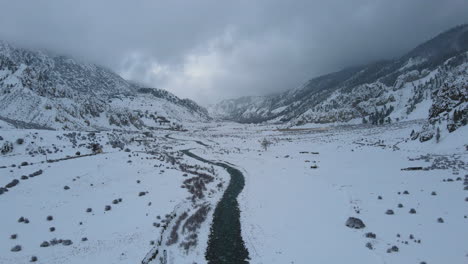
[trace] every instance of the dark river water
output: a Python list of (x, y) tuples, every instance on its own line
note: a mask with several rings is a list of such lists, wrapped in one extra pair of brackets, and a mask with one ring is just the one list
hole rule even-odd
[(215, 209), (213, 220), (210, 232), (206, 254), (207, 261), (211, 264), (226, 264), (249, 263), (249, 253), (245, 246), (241, 233), (240, 212), (237, 198), (243, 189), (245, 184), (244, 176), (241, 171), (223, 162), (215, 162), (204, 159), (192, 153), (188, 150), (183, 150), (184, 154), (200, 161), (206, 163), (224, 168), (230, 174), (231, 180), (222, 198), (217, 205)]

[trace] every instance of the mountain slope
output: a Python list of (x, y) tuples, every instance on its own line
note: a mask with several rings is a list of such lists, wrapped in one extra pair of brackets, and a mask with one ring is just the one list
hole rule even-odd
[(387, 61), (382, 61), (363, 66), (353, 67), (312, 79), (300, 87), (280, 94), (262, 97), (245, 97), (237, 99), (222, 101), (209, 109), (212, 115), (219, 118), (249, 123), (267, 122), (276, 123), (287, 123), (291, 125), (297, 125), (308, 123), (348, 122), (355, 119), (361, 121), (375, 123), (380, 123), (407, 119), (428, 118), (429, 109), (434, 99), (432, 94), (445, 86), (461, 90), (466, 89), (468, 38), (468, 25), (461, 25), (447, 31), (417, 47), (399, 59)]
[(135, 129), (163, 127), (186, 121), (204, 121), (209, 119), (207, 111), (189, 99), (181, 99), (170, 93), (159, 89), (145, 88), (125, 80), (108, 69), (96, 65), (83, 63), (67, 57), (49, 55), (43, 52), (27, 50), (15, 47), (4, 42), (0, 42), (0, 119), (9, 123), (22, 124), (32, 124), (36, 127), (58, 129)]

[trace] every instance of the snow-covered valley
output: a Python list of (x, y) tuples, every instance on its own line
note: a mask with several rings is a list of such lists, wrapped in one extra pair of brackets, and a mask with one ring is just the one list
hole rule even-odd
[[(410, 132), (422, 125), (423, 120), (379, 126), (331, 126), (286, 129), (270, 126), (221, 123), (199, 124), (185, 132), (160, 130), (150, 133), (128, 132), (81, 132), (15, 129), (7, 128), (0, 129), (1, 143), (12, 142), (13, 149), (1, 157), (0, 184), (4, 186), (17, 180), (17, 184), (3, 189), (0, 198), (2, 212), (2, 227), (0, 231), (0, 263), (28, 263), (34, 255), (39, 263), (139, 263), (157, 250), (159, 254), (149, 263), (212, 263), (205, 258), (214, 211), (230, 182), (229, 174), (223, 168), (191, 158), (181, 151), (188, 150), (206, 160), (226, 163), (240, 170), (245, 178), (245, 184), (238, 198), (242, 238), (249, 255), (248, 263), (435, 263), (466, 263), (467, 257), (466, 238), (468, 234), (468, 178), (466, 126), (441, 137), (439, 143), (434, 140), (423, 143), (407, 139)], [(360, 230), (345, 226), (349, 216), (361, 219), (365, 227)], [(260, 144), (265, 138), (269, 144)], [(13, 250), (18, 244), (20, 251)]]
[[(201, 80), (207, 99), (218, 75), (229, 76), (229, 72), (219, 68), (217, 56), (188, 57), (189, 65), (169, 67), (155, 63), (150, 55), (142, 65), (123, 65), (128, 71), (121, 72), (129, 80), (105, 67), (49, 51), (28, 49), (29, 45), (16, 45), (0, 39), (0, 264), (37, 262), (51, 264), (67, 263), (164, 264), (290, 264), (384, 263), (455, 264), (468, 262), (468, 24), (452, 27), (399, 57), (346, 68), (310, 79), (295, 89), (282, 88), (282, 92), (224, 100), (207, 108), (156, 86), (171, 84), (186, 92)], [(224, 82), (228, 87), (244, 76), (235, 74)], [(252, 84), (242, 83), (242, 89), (269, 89)], [(203, 68), (204, 58), (217, 66)], [(284, 77), (271, 75), (274, 84)], [(248, 70), (261, 68), (249, 62)], [(189, 81), (183, 81), (183, 74), (190, 76)], [(270, 63), (282, 69), (282, 63)]]
[[(253, 263), (422, 263), (462, 263), (466, 261), (467, 214), (466, 193), (463, 183), (466, 176), (466, 151), (463, 142), (463, 133), (453, 135), (440, 145), (433, 144), (424, 146), (410, 142), (404, 143), (405, 135), (415, 125), (407, 124), (402, 126), (374, 128), (332, 128), (328, 130), (314, 130), (273, 132), (265, 130), (252, 134), (247, 133), (236, 140), (229, 137), (222, 138), (225, 143), (241, 149), (226, 154), (221, 152), (218, 157), (239, 165), (246, 170), (246, 189), (241, 198), (243, 226), (243, 232)], [(430, 167), (438, 158), (451, 165), (441, 165), (446, 169), (433, 169), (417, 171), (402, 171), (403, 168), (419, 166)], [(258, 145), (252, 135), (257, 135), (257, 141), (266, 136), (276, 142), (266, 152), (250, 146)], [(359, 231), (344, 226), (347, 217), (359, 217), (367, 226)], [(423, 155), (430, 155), (422, 160), (409, 161)], [(398, 252), (386, 252), (394, 246), (398, 247)], [(365, 237), (370, 233), (376, 234), (376, 239)], [(387, 215), (386, 210), (393, 210), (395, 215)], [(413, 208), (417, 211), (414, 215), (408, 212)], [(437, 223), (440, 216), (445, 223)], [(368, 242), (373, 249), (365, 248)]]

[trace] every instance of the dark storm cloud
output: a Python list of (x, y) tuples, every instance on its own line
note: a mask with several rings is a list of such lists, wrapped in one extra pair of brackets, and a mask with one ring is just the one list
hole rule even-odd
[(14, 1), (0, 0), (0, 38), (23, 46), (42, 48), (88, 60), (110, 67), (125, 77), (153, 86), (167, 89), (183, 97), (189, 97), (203, 103), (210, 103), (220, 99), (245, 95), (260, 95), (293, 88), (312, 77), (348, 66), (401, 55), (418, 44), (455, 25), (467, 22), (468, 1), (464, 0), (302, 0), (298, 1), (248, 0), (231, 1), (209, 0), (173, 0), (169, 1), (145, 0), (126, 1), (114, 0), (105, 1), (89, 0), (72, 1), (62, 0), (22, 0)]

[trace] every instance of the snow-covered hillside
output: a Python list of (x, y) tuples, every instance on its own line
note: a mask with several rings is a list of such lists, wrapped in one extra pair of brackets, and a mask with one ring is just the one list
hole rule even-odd
[(434, 104), (447, 104), (441, 101), (439, 94), (448, 89), (445, 93), (463, 94), (451, 100), (450, 107), (437, 114), (450, 115), (455, 105), (462, 114), (465, 124), (468, 113), (466, 92), (468, 88), (468, 25), (462, 25), (452, 29), (419, 46), (398, 60), (377, 62), (364, 66), (350, 68), (313, 79), (298, 88), (276, 95), (261, 97), (246, 97), (230, 100), (225, 100), (209, 108), (212, 115), (219, 118), (247, 123), (267, 122), (272, 123), (286, 123), (291, 126), (309, 123), (332, 123), (336, 122), (369, 123), (380, 124), (398, 121), (434, 118), (428, 114), (430, 107), (435, 108)]
[(43, 52), (25, 50), (0, 41), (0, 119), (15, 126), (60, 129), (78, 129), (82, 130), (119, 129), (134, 130), (136, 129), (179, 126), (184, 122), (205, 121), (209, 119), (206, 109), (187, 99), (181, 99), (168, 92), (157, 89), (145, 88), (125, 80), (116, 74), (102, 67), (92, 64), (82, 63), (67, 57), (50, 55)]

